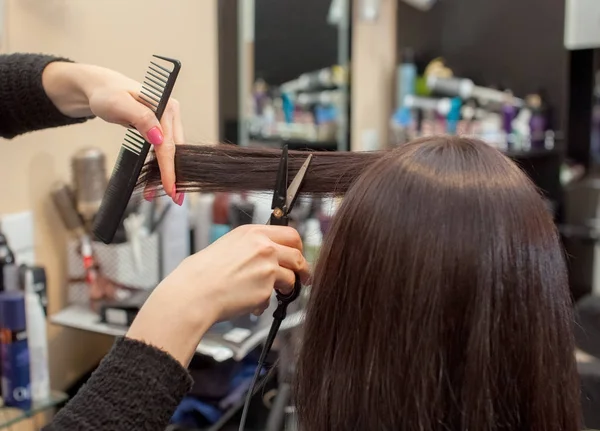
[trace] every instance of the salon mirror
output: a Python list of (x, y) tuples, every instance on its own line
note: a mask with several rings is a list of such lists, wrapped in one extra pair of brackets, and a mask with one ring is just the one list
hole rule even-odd
[(219, 30), (220, 124), (221, 140), (241, 145), (280, 146), (285, 143), (292, 149), (349, 150), (349, 98), (350, 92), (348, 76), (350, 57), (350, 0), (294, 0), (283, 2), (276, 0), (224, 0), (219, 2)]

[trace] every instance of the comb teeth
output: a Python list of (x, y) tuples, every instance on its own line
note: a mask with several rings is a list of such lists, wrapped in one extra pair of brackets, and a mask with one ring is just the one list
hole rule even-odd
[(171, 71), (167, 69), (163, 66), (158, 64), (153, 61), (151, 61), (151, 66), (155, 66), (155, 67), (164, 71), (168, 73), (171, 73)]
[(154, 110), (156, 110), (160, 101), (160, 100), (153, 95), (148, 92), (144, 89), (142, 89), (141, 92), (140, 97), (145, 102), (149, 104), (154, 107)]
[(124, 140), (123, 147), (136, 154), (136, 155), (140, 155), (146, 142), (145, 140), (137, 130), (132, 128), (128, 128)]
[[(174, 72), (177, 76), (179, 66), (169, 59), (156, 56), (156, 58), (168, 61), (174, 66), (173, 71), (153, 61), (151, 61), (146, 73), (139, 96), (140, 100), (156, 114), (159, 119), (167, 103), (162, 99), (166, 99), (165, 89), (172, 87), (171, 78), (175, 79), (176, 76), (171, 76)], [(123, 147), (137, 155), (142, 154), (144, 145), (148, 145), (143, 137), (134, 127), (130, 125), (124, 138)], [(170, 97), (170, 90), (168, 92)]]
[(156, 113), (157, 112), (162, 100), (164, 91), (168, 84), (172, 71), (161, 65), (153, 61), (151, 61), (143, 81), (142, 88), (139, 97), (144, 103)]
[(152, 73), (150, 69), (147, 73), (145, 78), (150, 81), (155, 85), (159, 87), (165, 86), (167, 81), (160, 76), (159, 77), (156, 73)]
[(159, 75), (164, 77), (168, 79), (170, 71), (154, 62), (151, 62), (149, 69)]

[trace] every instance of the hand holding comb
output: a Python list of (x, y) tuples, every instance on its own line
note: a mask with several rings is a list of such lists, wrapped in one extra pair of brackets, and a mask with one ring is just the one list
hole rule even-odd
[[(114, 168), (109, 181), (100, 207), (95, 219), (93, 230), (94, 235), (106, 244), (111, 243), (124, 215), (151, 146), (134, 127), (130, 127), (127, 131)], [(154, 59), (161, 60), (162, 65), (152, 60), (145, 76), (139, 98), (155, 112), (156, 117), (160, 121), (170, 98), (182, 64), (177, 60), (155, 55)]]

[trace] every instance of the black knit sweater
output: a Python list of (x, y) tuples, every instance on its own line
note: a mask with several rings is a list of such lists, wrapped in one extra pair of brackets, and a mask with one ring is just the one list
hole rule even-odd
[[(114, 431), (149, 430), (164, 431), (172, 414), (181, 400), (191, 388), (192, 380), (188, 373), (176, 360), (166, 353), (143, 343), (124, 338), (118, 340), (87, 383), (79, 392), (55, 417), (51, 424), (43, 429), (47, 431), (70, 430), (109, 430)], [(48, 56), (28, 54), (0, 55), (0, 137), (9, 138), (31, 131), (83, 122), (87, 119), (74, 119), (61, 114), (47, 96), (42, 85), (42, 73), (46, 65), (54, 61), (69, 61), (65, 59)]]
[(49, 431), (79, 430), (84, 431), (98, 430), (123, 431), (141, 430), (164, 431), (176, 407), (191, 388), (192, 381), (187, 371), (170, 355), (141, 342), (124, 338), (118, 339), (110, 353), (105, 358), (86, 384), (66, 406), (58, 412), (49, 426), (43, 429)]
[(9, 139), (24, 133), (54, 127), (62, 126), (84, 122), (88, 118), (71, 118), (61, 113), (47, 96), (42, 85), (42, 72), (47, 65), (55, 61), (70, 61), (66, 59), (46, 55), (24, 54), (18, 54), (0, 55), (0, 136)]

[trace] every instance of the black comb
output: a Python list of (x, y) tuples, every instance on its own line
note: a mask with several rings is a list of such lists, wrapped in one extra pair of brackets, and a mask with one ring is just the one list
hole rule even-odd
[[(106, 244), (111, 243), (122, 220), (151, 146), (134, 127), (130, 127), (127, 132), (100, 207), (95, 219), (93, 230), (94, 235)], [(155, 55), (155, 59), (159, 59), (172, 66), (169, 68), (152, 61), (146, 74), (139, 97), (154, 111), (160, 122), (172, 92), (182, 64), (177, 60)]]

